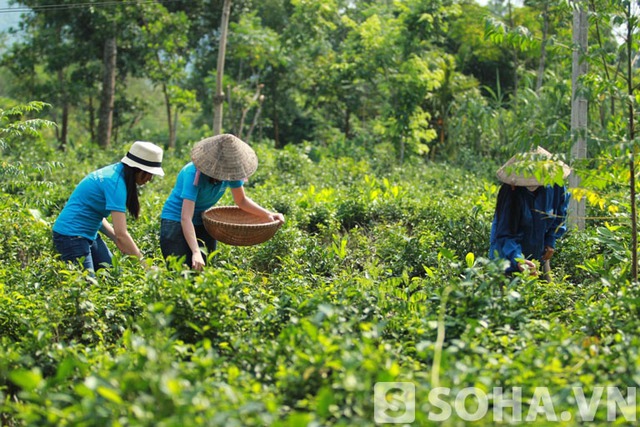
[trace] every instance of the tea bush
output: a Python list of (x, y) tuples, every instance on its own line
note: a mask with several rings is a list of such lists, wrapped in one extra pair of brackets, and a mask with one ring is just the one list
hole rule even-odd
[[(13, 174), (16, 186), (3, 186), (0, 204), (0, 421), (4, 425), (212, 425), (337, 426), (374, 425), (373, 385), (386, 381), (409, 381), (416, 384), (417, 424), (432, 425), (428, 390), (437, 385), (449, 387), (454, 395), (466, 387), (522, 387), (526, 397), (537, 387), (549, 387), (557, 410), (575, 410), (570, 387), (580, 385), (589, 394), (599, 385), (634, 386), (637, 374), (639, 290), (628, 278), (628, 229), (600, 224), (583, 232), (570, 231), (558, 244), (551, 283), (520, 274), (504, 276), (503, 263), (485, 259), (497, 185), (484, 175), (450, 165), (412, 159), (402, 167), (394, 166), (386, 156), (339, 157), (329, 151), (291, 147), (278, 152), (269, 142), (256, 145), (261, 167), (247, 184), (247, 194), (262, 205), (284, 213), (287, 221), (271, 240), (251, 248), (220, 245), (203, 273), (183, 269), (179, 260), (162, 261), (158, 241), (160, 211), (181, 167), (188, 161), (188, 151), (166, 151), (164, 179), (156, 179), (140, 190), (141, 216), (128, 224), (130, 232), (154, 268), (147, 270), (113, 249), (114, 267), (99, 271), (94, 281), (80, 267), (60, 262), (51, 244), (51, 224), (76, 184), (87, 172), (120, 159), (125, 146), (103, 151), (79, 146), (62, 155), (51, 149), (30, 151), (29, 162), (56, 165), (37, 175), (15, 163), (17, 152), (3, 152), (3, 174)], [(606, 420), (606, 409), (599, 407), (594, 422)], [(477, 425), (494, 425), (490, 414)], [(234, 203), (227, 194), (220, 204)], [(465, 423), (454, 415), (449, 423)]]

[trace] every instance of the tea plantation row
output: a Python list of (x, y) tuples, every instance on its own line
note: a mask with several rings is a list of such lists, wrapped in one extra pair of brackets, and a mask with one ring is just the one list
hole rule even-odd
[[(359, 158), (336, 158), (302, 149), (275, 150), (264, 144), (257, 147), (261, 164), (246, 191), (255, 201), (285, 214), (286, 222), (273, 239), (255, 247), (220, 246), (203, 273), (167, 268), (159, 256), (159, 214), (177, 173), (189, 156), (184, 151), (166, 153), (166, 176), (141, 189), (142, 215), (128, 228), (155, 268), (147, 270), (116, 253), (114, 268), (100, 271), (95, 284), (78, 268), (59, 262), (52, 248), (50, 225), (75, 185), (88, 171), (118, 160), (122, 151), (95, 152), (81, 147), (62, 156), (44, 148), (21, 154), (19, 165), (11, 152), (5, 153), (0, 171), (3, 177), (0, 218), (0, 424), (10, 426), (193, 426), (327, 426), (375, 425), (382, 401), (374, 399), (377, 383), (400, 382), (414, 386), (416, 395), (395, 395), (397, 407), (390, 416), (414, 415), (416, 425), (461, 424), (494, 425), (497, 386), (511, 395), (521, 389), (522, 410), (506, 409), (504, 418), (563, 424), (628, 421), (637, 408), (630, 395), (639, 380), (639, 288), (628, 281), (628, 253), (625, 228), (590, 227), (586, 232), (571, 231), (557, 247), (552, 284), (529, 277), (504, 277), (501, 264), (485, 259), (497, 185), (490, 170), (466, 171), (453, 165), (413, 162), (398, 169), (382, 150)], [(588, 402), (603, 387), (621, 391), (611, 416), (604, 396), (585, 414), (576, 390), (582, 390)], [(442, 401), (432, 399), (435, 387), (448, 387), (449, 417)], [(457, 410), (452, 401), (463, 390), (474, 390)], [(483, 392), (489, 400), (488, 408), (482, 407)]]

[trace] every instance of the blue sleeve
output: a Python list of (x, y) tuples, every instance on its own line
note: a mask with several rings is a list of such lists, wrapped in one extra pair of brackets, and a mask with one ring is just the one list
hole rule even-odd
[[(181, 173), (184, 174), (182, 181), (182, 187), (179, 191), (180, 197), (191, 201), (196, 201), (198, 194), (198, 186), (194, 185), (194, 182), (196, 174), (196, 168), (186, 168), (181, 171)], [(201, 175), (200, 179), (204, 179)]]
[[(517, 258), (524, 258), (521, 245), (520, 243), (524, 237), (522, 232), (517, 229), (515, 233), (511, 231), (510, 220), (512, 214), (513, 198), (516, 192), (508, 190), (503, 203), (498, 208), (494, 222), (495, 229), (494, 234), (497, 249), (500, 257), (509, 260), (511, 264), (509, 271), (517, 270)], [(515, 215), (521, 215), (518, 211)]]
[(125, 183), (123, 178), (116, 176), (115, 179), (105, 179), (104, 182), (105, 208), (107, 211), (126, 212), (126, 206), (127, 192)]
[(552, 206), (549, 207), (553, 214), (550, 224), (545, 235), (544, 244), (553, 248), (555, 248), (555, 242), (564, 235), (567, 229), (566, 224), (567, 210), (570, 198), (570, 194), (566, 191), (566, 187), (555, 185), (553, 188), (553, 194), (551, 200)]
[(244, 182), (245, 181), (239, 180), (235, 181), (229, 181), (228, 184), (230, 188), (238, 188), (243, 186)]

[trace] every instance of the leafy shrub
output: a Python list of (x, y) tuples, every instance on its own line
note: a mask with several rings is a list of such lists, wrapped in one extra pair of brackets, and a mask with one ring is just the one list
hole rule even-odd
[[(25, 169), (15, 170), (47, 184), (47, 193), (25, 182), (11, 194), (4, 190), (0, 205), (0, 397), (0, 422), (6, 425), (79, 425), (83, 424), (184, 425), (191, 423), (218, 425), (373, 425), (372, 385), (380, 381), (413, 381), (417, 398), (426, 402), (437, 365), (439, 383), (456, 391), (468, 386), (521, 386), (528, 390), (547, 384), (559, 396), (557, 409), (571, 409), (572, 402), (565, 397), (573, 383), (592, 388), (599, 383), (630, 385), (639, 341), (635, 336), (640, 295), (629, 279), (628, 228), (611, 224), (565, 235), (553, 259), (554, 279), (550, 284), (527, 275), (503, 275), (504, 263), (485, 259), (497, 185), (454, 165), (409, 161), (400, 169), (381, 159), (339, 158), (329, 150), (317, 150), (313, 163), (303, 148), (275, 151), (267, 144), (257, 144), (262, 166), (247, 186), (251, 198), (286, 215), (286, 223), (270, 241), (251, 247), (219, 246), (203, 273), (186, 270), (174, 259), (166, 265), (157, 248), (161, 207), (186, 159), (182, 150), (168, 152), (163, 166), (168, 175), (141, 188), (142, 215), (128, 224), (132, 236), (155, 268), (146, 270), (114, 249), (114, 267), (99, 272), (93, 281), (77, 266), (60, 262), (52, 247), (50, 226), (75, 184), (90, 170), (120, 159), (124, 146), (103, 151), (79, 147), (70, 149), (60, 167), (51, 167), (38, 176)], [(42, 150), (35, 163), (51, 161), (51, 150)], [(427, 412), (418, 412), (417, 423), (428, 424)], [(596, 419), (607, 419), (600, 409)]]
[(342, 228), (348, 231), (356, 227), (366, 227), (370, 226), (373, 220), (372, 215), (367, 205), (361, 199), (346, 199), (337, 206), (336, 213), (336, 217)]

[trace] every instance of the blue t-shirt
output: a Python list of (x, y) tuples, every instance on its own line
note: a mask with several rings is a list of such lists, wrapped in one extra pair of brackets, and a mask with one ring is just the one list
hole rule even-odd
[(123, 170), (124, 166), (122, 163), (116, 163), (90, 173), (78, 184), (53, 225), (53, 231), (68, 236), (81, 236), (91, 240), (95, 240), (103, 219), (109, 216), (112, 211), (121, 212), (126, 212), (126, 203), (127, 193)]
[(198, 185), (194, 185), (197, 170), (194, 164), (191, 162), (184, 166), (178, 175), (175, 186), (165, 203), (162, 211), (161, 218), (179, 222), (181, 221), (181, 216), (183, 200), (187, 199), (195, 202), (194, 216), (192, 220), (194, 225), (202, 225), (203, 223), (201, 216), (203, 212), (217, 203), (223, 196), (227, 188), (238, 188), (243, 186), (243, 180), (233, 181), (222, 181), (212, 184), (208, 176), (201, 174), (198, 180)]

